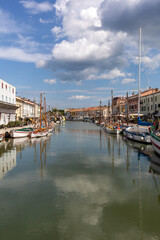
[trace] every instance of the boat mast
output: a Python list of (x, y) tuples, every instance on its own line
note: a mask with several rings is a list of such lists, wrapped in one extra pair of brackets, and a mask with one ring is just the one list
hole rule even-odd
[(44, 108), (45, 120), (45, 127), (47, 127), (46, 116), (46, 103), (45, 92), (44, 94)]
[(111, 98), (112, 110), (112, 114), (111, 112), (112, 116), (112, 124), (113, 122), (113, 90), (111, 90)]
[(41, 120), (42, 108), (42, 93), (41, 91), (40, 98), (40, 129), (41, 131), (42, 124)]
[(140, 26), (139, 35), (140, 33), (139, 38), (139, 75), (138, 90), (138, 118), (140, 114), (140, 80), (141, 74), (140, 76), (141, 68), (141, 28)]

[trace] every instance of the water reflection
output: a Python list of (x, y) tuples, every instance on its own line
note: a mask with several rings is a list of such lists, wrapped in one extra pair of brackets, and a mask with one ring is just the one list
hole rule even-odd
[(0, 179), (1, 179), (6, 175), (8, 171), (12, 170), (16, 165), (16, 149), (12, 149), (12, 143), (11, 145), (10, 141), (6, 142), (4, 141), (0, 143)]
[[(1, 235), (2, 239), (28, 239), (32, 240), (47, 239), (63, 239), (67, 240), (76, 239), (86, 240), (109, 239), (109, 240), (116, 239), (160, 239), (159, 227), (160, 215), (159, 202), (157, 205), (157, 194), (159, 198), (159, 174), (152, 173), (154, 168), (153, 163), (147, 160), (155, 158), (147, 145), (133, 144), (129, 141), (125, 141), (122, 136), (113, 136), (105, 133), (102, 129), (91, 124), (78, 124), (66, 123), (65, 127), (58, 127), (55, 133), (51, 136), (40, 139), (35, 139), (18, 143), (9, 142), (10, 150), (16, 150), (17, 156), (16, 165), (13, 170), (13, 174), (4, 178), (0, 183), (0, 204), (1, 208), (0, 225)], [(10, 231), (6, 231), (7, 225), (12, 226)], [(22, 226), (16, 232), (17, 226)], [(2, 155), (6, 155), (5, 151)], [(10, 195), (8, 198), (8, 191)]]

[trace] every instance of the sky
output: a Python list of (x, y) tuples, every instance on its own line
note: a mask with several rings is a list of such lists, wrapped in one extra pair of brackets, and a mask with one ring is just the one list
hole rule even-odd
[(142, 30), (142, 44), (141, 73), (140, 86), (142, 90), (148, 87), (160, 87), (160, 0), (64, 0), (50, 0), (46, 1), (38, 0), (0, 0), (0, 78), (16, 87), (17, 96), (25, 97), (39, 102), (41, 92), (45, 93), (47, 102), (47, 106), (56, 107), (61, 109), (70, 108), (98, 106), (101, 100), (103, 105), (107, 105), (108, 101), (111, 97), (111, 89), (114, 96), (125, 96), (128, 90), (130, 94), (138, 88), (138, 82), (139, 30), (140, 26)]

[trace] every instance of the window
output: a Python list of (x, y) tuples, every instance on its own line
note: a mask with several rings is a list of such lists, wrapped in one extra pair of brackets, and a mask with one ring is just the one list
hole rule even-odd
[(11, 104), (11, 98), (9, 96), (9, 101)]
[(4, 101), (4, 95), (2, 95), (2, 101)]
[(5, 86), (7, 91), (7, 84)]
[(7, 95), (6, 97), (6, 103), (8, 100)]
[(142, 105), (141, 110), (143, 113), (143, 107)]
[(12, 88), (12, 92), (14, 95), (14, 88)]
[(149, 99), (148, 97), (148, 101), (149, 103)]
[(148, 113), (149, 111), (149, 105), (148, 107)]
[(151, 97), (151, 102), (153, 102), (153, 97)]
[(11, 92), (11, 87), (9, 85), (9, 92)]
[(153, 105), (151, 105), (151, 110), (153, 110)]
[(155, 104), (155, 111), (157, 111), (157, 104)]
[(3, 83), (1, 85), (3, 90)]
[(12, 99), (13, 105), (14, 103), (14, 99)]
[(144, 102), (145, 104), (145, 100), (144, 98)]
[(157, 96), (155, 96), (155, 101), (157, 101)]

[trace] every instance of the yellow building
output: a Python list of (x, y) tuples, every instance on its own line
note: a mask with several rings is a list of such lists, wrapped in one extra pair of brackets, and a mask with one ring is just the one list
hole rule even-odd
[(30, 101), (32, 100), (26, 98), (16, 97), (16, 104), (18, 108), (16, 111), (16, 119), (18, 120), (22, 120), (26, 118), (33, 118), (31, 119), (39, 118), (40, 116), (40, 105), (34, 101)]

